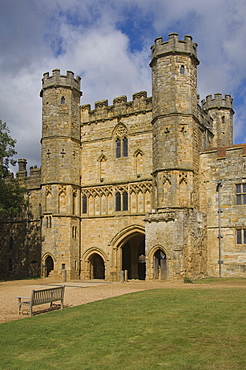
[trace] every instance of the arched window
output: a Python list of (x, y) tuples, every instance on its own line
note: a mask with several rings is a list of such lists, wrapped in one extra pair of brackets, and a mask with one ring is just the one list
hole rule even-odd
[(184, 74), (185, 73), (185, 69), (184, 65), (181, 65), (180, 70), (180, 74)]
[(123, 211), (127, 211), (128, 209), (128, 194), (127, 192), (123, 192)]
[(124, 137), (123, 142), (123, 155), (124, 157), (128, 157), (128, 141), (127, 137)]
[(116, 211), (121, 211), (121, 196), (120, 192), (117, 192), (115, 196), (116, 208), (115, 207)]
[(61, 99), (61, 104), (65, 104), (65, 97), (63, 95)]
[(121, 140), (118, 138), (117, 137), (116, 144), (116, 158), (120, 158), (121, 156)]
[(82, 202), (82, 213), (85, 214), (87, 213), (87, 196), (85, 195), (83, 195)]
[(225, 122), (225, 117), (223, 115), (221, 119), (222, 123), (223, 125)]

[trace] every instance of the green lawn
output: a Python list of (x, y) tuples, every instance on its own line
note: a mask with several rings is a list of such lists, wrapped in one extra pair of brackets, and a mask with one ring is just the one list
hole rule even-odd
[(192, 289), (160, 289), (134, 293), (59, 311), (54, 311), (46, 314), (7, 323), (0, 324), (0, 369), (132, 369), (227, 369), (246, 369), (246, 290), (242, 288), (202, 288), (193, 286)]

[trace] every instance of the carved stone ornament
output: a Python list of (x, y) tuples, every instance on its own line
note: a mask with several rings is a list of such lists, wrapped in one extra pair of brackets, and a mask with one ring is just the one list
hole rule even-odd
[(170, 186), (171, 184), (171, 176), (169, 172), (165, 172), (163, 175), (162, 183), (164, 186), (167, 182)]
[(187, 184), (187, 180), (188, 182), (187, 177), (187, 173), (182, 172), (182, 173), (179, 174), (179, 183), (180, 185), (183, 181), (186, 185)]
[(63, 193), (66, 195), (66, 186), (61, 185), (60, 187), (59, 185), (59, 195)]
[(127, 131), (126, 127), (122, 124), (120, 123), (116, 128), (115, 135), (121, 137), (127, 135)]
[(51, 195), (52, 189), (51, 185), (47, 185), (45, 189), (45, 192), (46, 196)]
[(165, 212), (161, 213), (150, 213), (146, 215), (144, 220), (148, 222), (171, 222), (175, 221), (175, 212)]

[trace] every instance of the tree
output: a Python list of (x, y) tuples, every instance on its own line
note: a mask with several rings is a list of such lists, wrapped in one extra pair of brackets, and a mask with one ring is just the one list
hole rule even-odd
[(10, 135), (10, 131), (6, 123), (3, 123), (0, 119), (0, 220), (8, 216), (15, 216), (22, 211), (25, 203), (24, 195), (26, 190), (19, 180), (9, 176), (9, 165), (15, 165), (16, 161), (12, 158), (16, 153), (15, 148), (16, 140), (12, 139)]

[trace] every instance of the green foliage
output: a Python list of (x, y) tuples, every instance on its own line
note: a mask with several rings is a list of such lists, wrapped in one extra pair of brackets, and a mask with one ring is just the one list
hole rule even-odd
[(10, 131), (6, 123), (3, 123), (0, 119), (0, 220), (10, 216), (11, 217), (16, 216), (22, 210), (25, 203), (24, 198), (24, 194), (26, 191), (22, 184), (16, 179), (10, 178), (7, 177), (9, 173), (9, 165), (15, 165), (16, 161), (12, 157), (16, 154), (15, 147), (16, 140), (12, 139), (10, 135)]
[(186, 276), (184, 278), (184, 283), (191, 283), (189, 284), (193, 283), (192, 279), (190, 277)]
[[(91, 303), (77, 307), (70, 308), (7, 323), (1, 324), (0, 337), (0, 368), (5, 369), (102, 369), (182, 369), (242, 369), (246, 368), (245, 348), (246, 344), (245, 333), (246, 328), (245, 313), (246, 296), (245, 291), (245, 286), (240, 288), (210, 288), (206, 289), (193, 286), (193, 289), (161, 289), (139, 292)], [(86, 289), (81, 289), (81, 295), (86, 294)]]
[(25, 195), (26, 190), (20, 182), (16, 179), (12, 179), (9, 181), (5, 181), (2, 179), (0, 179), (0, 220), (4, 218), (6, 217), (4, 216), (14, 217), (20, 213), (21, 213), (25, 204), (24, 193)]
[(3, 123), (1, 119), (0, 122), (0, 159), (1, 163), (0, 168), (0, 179), (4, 178), (8, 175), (9, 165), (10, 164), (15, 166), (16, 162), (12, 157), (16, 154), (17, 154), (14, 148), (15, 148), (16, 140), (12, 139), (10, 135), (10, 131), (6, 123)]

